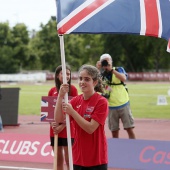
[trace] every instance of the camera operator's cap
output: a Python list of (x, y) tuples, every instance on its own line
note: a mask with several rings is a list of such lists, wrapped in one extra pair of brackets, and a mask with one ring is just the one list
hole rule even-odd
[(106, 54), (101, 55), (100, 60), (101, 61), (105, 59), (109, 59), (112, 60), (112, 58), (109, 54), (105, 53)]

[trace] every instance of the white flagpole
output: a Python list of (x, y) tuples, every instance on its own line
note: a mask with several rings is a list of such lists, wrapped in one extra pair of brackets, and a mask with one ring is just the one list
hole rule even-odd
[(54, 141), (54, 152), (53, 165), (53, 170), (57, 170), (58, 158), (57, 154), (58, 150), (57, 147), (58, 149), (58, 134), (55, 134)]
[[(73, 166), (72, 151), (71, 141), (70, 126), (70, 122), (69, 115), (66, 114), (66, 120), (67, 136), (68, 145), (69, 161), (69, 166), (70, 170), (73, 170)], [(60, 43), (61, 59), (62, 67), (63, 79), (63, 83), (65, 84), (67, 83), (66, 76), (66, 71), (65, 56), (64, 43), (64, 39), (63, 35), (59, 35)], [(65, 94), (64, 99), (65, 103), (68, 103), (68, 93), (66, 93), (66, 96)]]

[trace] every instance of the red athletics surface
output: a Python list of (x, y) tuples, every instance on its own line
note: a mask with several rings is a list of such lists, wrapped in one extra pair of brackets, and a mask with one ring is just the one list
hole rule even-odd
[[(169, 132), (170, 124), (170, 120), (166, 120), (148, 119), (135, 119), (135, 127), (134, 131), (137, 139), (151, 140), (155, 140), (168, 141), (170, 140), (170, 130)], [(11, 134), (9, 133), (16, 134), (14, 133), (21, 134), (40, 134), (44, 134), (48, 135), (49, 133), (49, 123), (41, 122), (40, 121), (40, 116), (19, 116), (19, 121), (18, 119), (19, 126), (5, 126), (4, 128), (4, 132), (1, 133), (6, 133)], [(49, 163), (35, 163), (29, 162), (29, 160), (26, 162), (20, 162), (2, 161), (0, 157), (0, 169), (2, 170), (7, 168), (1, 168), (2, 166), (19, 167), (33, 168), (44, 169), (53, 169), (53, 164)], [(128, 138), (126, 131), (125, 132), (121, 126), (120, 134), (120, 138)], [(108, 129), (107, 122), (106, 123), (106, 134), (107, 138), (111, 138), (111, 134)], [(108, 168), (108, 170), (124, 170), (122, 169), (112, 168)]]

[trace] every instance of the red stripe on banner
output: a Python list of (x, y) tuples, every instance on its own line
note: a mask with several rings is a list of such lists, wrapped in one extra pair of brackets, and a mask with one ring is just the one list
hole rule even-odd
[(153, 36), (158, 37), (159, 29), (159, 20), (157, 7), (156, 0), (144, 0), (145, 4), (146, 18), (146, 36)]
[(58, 32), (59, 34), (63, 34), (65, 33), (75, 25), (91, 13), (95, 10), (101, 6), (106, 2), (109, 0), (97, 0), (95, 1), (88, 6), (78, 13), (66, 23), (60, 28), (59, 27)]

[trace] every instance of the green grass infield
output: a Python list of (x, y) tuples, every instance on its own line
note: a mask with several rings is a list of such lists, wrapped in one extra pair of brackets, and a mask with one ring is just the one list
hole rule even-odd
[[(132, 112), (134, 118), (148, 118), (165, 119), (169, 119), (170, 117), (170, 94), (168, 94), (168, 92), (170, 93), (170, 83), (164, 82), (127, 82), (127, 85), (129, 90), (130, 104)], [(23, 84), (17, 83), (9, 83), (1, 84), (1, 88), (6, 87), (12, 88), (14, 87), (18, 87), (20, 88), (19, 95), (19, 115), (40, 115), (41, 107), (41, 97), (43, 96), (47, 96), (49, 89), (54, 86), (54, 82), (49, 82), (45, 83), (26, 83), (28, 84), (22, 83)], [(160, 97), (158, 96), (163, 96), (163, 103), (160, 102), (162, 102)], [(158, 103), (163, 104), (166, 102), (168, 103), (164, 105), (158, 105)], [(74, 83), (75, 86), (78, 87), (78, 83)], [(80, 90), (79, 93), (81, 93)]]

